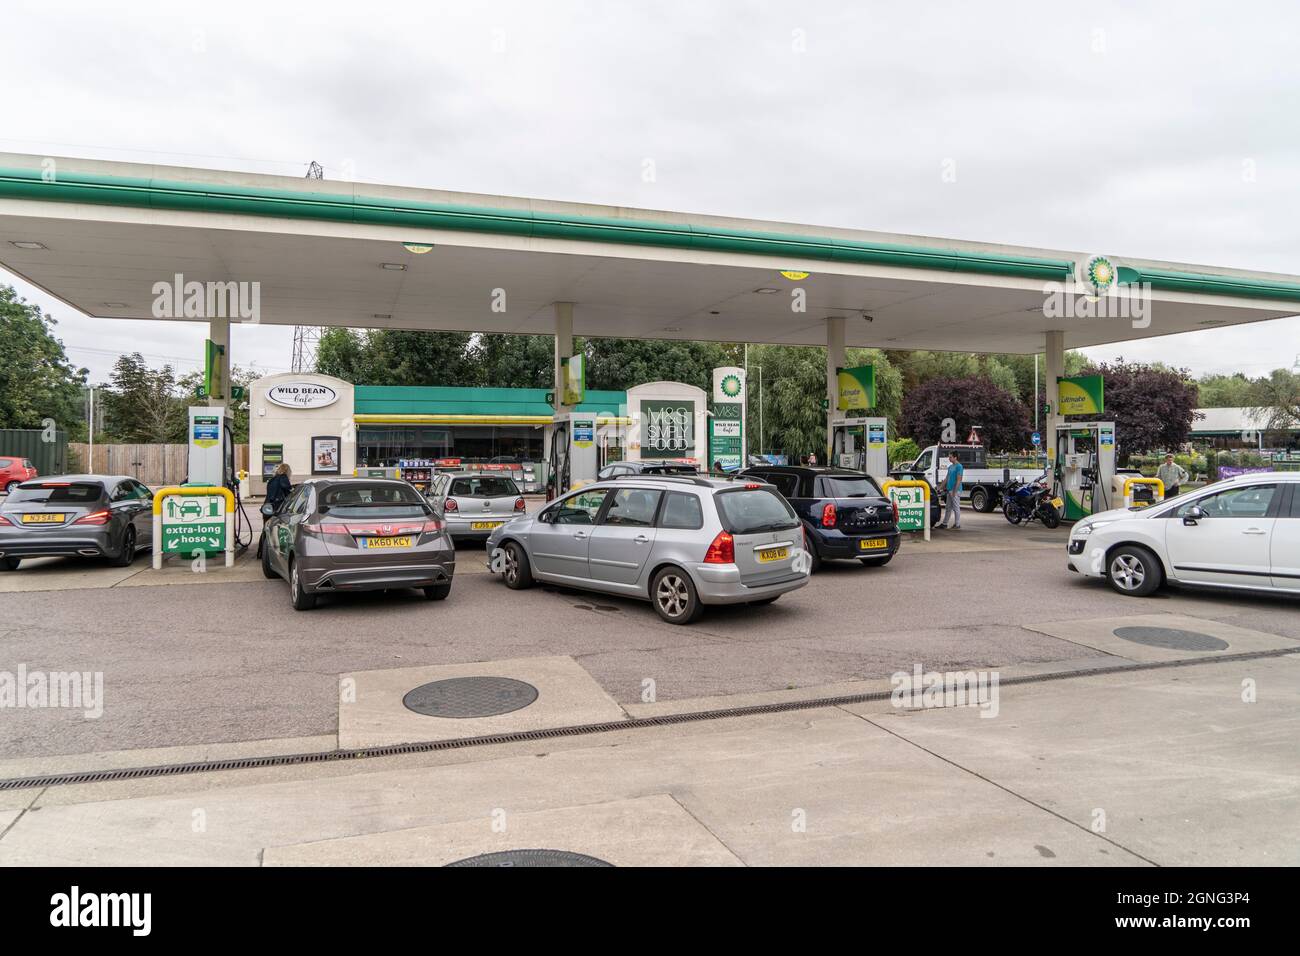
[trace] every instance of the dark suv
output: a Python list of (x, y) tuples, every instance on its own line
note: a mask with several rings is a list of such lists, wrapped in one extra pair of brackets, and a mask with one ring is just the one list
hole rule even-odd
[(813, 556), (812, 570), (816, 572), (823, 560), (856, 558), (869, 567), (887, 565), (900, 546), (897, 508), (871, 477), (859, 472), (827, 467), (801, 466), (759, 466), (746, 469), (741, 474), (771, 483), (787, 500), (803, 522), (807, 549)]

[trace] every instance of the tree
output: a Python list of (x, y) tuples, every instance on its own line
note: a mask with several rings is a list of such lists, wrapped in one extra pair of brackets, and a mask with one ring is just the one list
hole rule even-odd
[(347, 328), (330, 328), (322, 332), (317, 347), (315, 371), (357, 384), (365, 377), (364, 367), (366, 358), (365, 351), (366, 345), (364, 335)]
[(13, 287), (0, 285), (0, 428), (44, 428), (46, 419), (51, 419), (75, 441), (85, 435), (85, 424), (82, 418), (82, 392), (89, 372), (83, 368), (75, 368), (68, 362), (62, 342), (52, 334), (57, 321), (42, 313), (41, 308), (18, 297)]
[(989, 449), (999, 451), (1026, 447), (1029, 430), (1029, 420), (1026, 408), (1019, 400), (986, 378), (970, 376), (962, 378), (943, 378), (933, 379), (907, 392), (903, 400), (902, 433), (914, 439), (921, 448), (945, 440), (945, 433), (963, 442), (973, 426), (980, 426), (983, 442)]
[(479, 371), (479, 384), (485, 387), (511, 387), (552, 389), (554, 385), (554, 337), (542, 335), (484, 334), (479, 336), (473, 347), (475, 363)]
[(1266, 431), (1283, 432), (1300, 427), (1300, 374), (1284, 369), (1275, 369), (1263, 383), (1264, 399), (1257, 408)]
[(1132, 454), (1175, 448), (1188, 440), (1197, 407), (1198, 390), (1187, 369), (1172, 369), (1158, 365), (1139, 363), (1125, 363), (1122, 357), (1111, 364), (1103, 363), (1086, 367), (1082, 373), (1103, 375), (1105, 411), (1102, 416), (1082, 416), (1089, 418), (1101, 417), (1116, 422), (1116, 449), (1118, 464), (1125, 465)]
[(122, 443), (161, 443), (185, 441), (185, 403), (180, 399), (176, 374), (169, 364), (153, 370), (139, 352), (120, 356), (114, 364), (110, 377), (111, 384), (103, 386), (102, 400), (105, 416), (105, 431), (111, 440)]
[[(768, 346), (750, 347), (747, 414), (749, 436), (748, 443), (750, 452), (769, 451), (783, 452), (793, 460), (814, 452), (821, 456), (826, 452), (826, 415), (821, 403), (826, 396), (825, 377), (825, 350), (815, 346)], [(762, 367), (762, 390), (758, 388), (757, 370)]]
[(593, 389), (624, 390), (633, 386), (655, 381), (676, 381), (711, 390), (713, 368), (734, 363), (734, 351), (719, 343), (660, 340), (593, 338), (584, 343), (587, 387)]

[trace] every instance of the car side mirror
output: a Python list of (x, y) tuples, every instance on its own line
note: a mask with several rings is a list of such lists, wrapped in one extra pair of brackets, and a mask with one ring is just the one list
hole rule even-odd
[(264, 518), (268, 518), (274, 516), (275, 510), (270, 503), (265, 503), (260, 507), (260, 512)]
[(1194, 505), (1185, 512), (1182, 519), (1184, 525), (1194, 526), (1202, 519), (1206, 518), (1206, 512), (1199, 506)]
[(553, 523), (555, 512), (552, 510), (541, 511), (537, 516), (537, 519), (540, 523), (544, 523), (548, 524)]

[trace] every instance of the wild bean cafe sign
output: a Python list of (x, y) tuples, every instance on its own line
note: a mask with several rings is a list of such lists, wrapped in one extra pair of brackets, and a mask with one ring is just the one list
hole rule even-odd
[(274, 386), (267, 391), (267, 398), (270, 402), (285, 407), (307, 409), (326, 407), (337, 401), (338, 396), (335, 390), (327, 385), (305, 382), (289, 382)]
[(694, 431), (695, 413), (694, 400), (659, 401), (646, 400), (641, 402), (640, 431), (640, 454), (643, 459), (695, 457), (695, 440)]

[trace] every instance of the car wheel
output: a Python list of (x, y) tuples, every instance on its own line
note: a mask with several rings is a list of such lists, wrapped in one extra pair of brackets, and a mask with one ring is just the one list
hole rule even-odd
[(986, 513), (992, 510), (988, 490), (981, 487), (977, 487), (971, 492), (970, 501), (973, 510), (980, 513)]
[(887, 556), (879, 557), (859, 558), (860, 562), (865, 566), (872, 567), (882, 567), (888, 564), (892, 560), (893, 554)]
[(270, 550), (265, 539), (264, 534), (259, 541), (259, 549), (261, 560), (261, 567), (264, 577), (268, 579), (274, 579), (279, 576), (272, 566), (270, 559)]
[(444, 600), (449, 596), (451, 589), (451, 582), (440, 584), (424, 588), (424, 594), (427, 600), (434, 601)]
[(1114, 590), (1127, 596), (1147, 596), (1156, 590), (1162, 582), (1163, 570), (1158, 559), (1149, 549), (1135, 545), (1123, 545), (1112, 551), (1107, 560), (1107, 579)]
[(659, 571), (653, 579), (650, 590), (652, 602), (659, 616), (669, 623), (680, 625), (688, 624), (697, 619), (702, 610), (694, 584), (687, 574), (679, 568), (671, 566)]
[(507, 586), (512, 589), (519, 590), (531, 587), (533, 583), (533, 578), (530, 565), (526, 554), (521, 546), (514, 542), (509, 542), (504, 549), (504, 563), (503, 577)]
[(17, 570), (21, 559), (11, 557), (0, 559), (0, 570), (11, 571)]
[(118, 567), (128, 567), (134, 562), (136, 554), (135, 548), (136, 534), (134, 527), (128, 526), (124, 531), (119, 555), (111, 560), (112, 565)]
[(291, 558), (289, 566), (289, 581), (291, 602), (295, 610), (309, 610), (315, 607), (317, 600), (317, 596), (306, 591), (299, 577), (297, 562)]
[(20, 482), (16, 481), (11, 481), (5, 485), (5, 494), (12, 494), (19, 486)]

